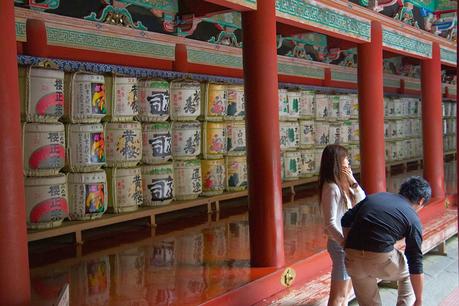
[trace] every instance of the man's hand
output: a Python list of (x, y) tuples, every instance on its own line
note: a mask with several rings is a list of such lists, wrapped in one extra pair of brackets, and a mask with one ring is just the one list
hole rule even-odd
[(418, 306), (422, 305), (422, 301), (423, 283), (423, 274), (410, 274), (410, 278), (411, 282), (414, 292), (416, 299), (414, 306)]

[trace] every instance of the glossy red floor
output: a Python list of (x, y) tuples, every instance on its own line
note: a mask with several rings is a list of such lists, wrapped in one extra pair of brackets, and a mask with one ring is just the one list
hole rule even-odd
[[(158, 227), (154, 233), (141, 222), (107, 228), (90, 233), (84, 246), (80, 249), (75, 248), (71, 241), (62, 238), (30, 244), (30, 257), (33, 305), (52, 305), (56, 300), (59, 290), (68, 282), (70, 289), (70, 305), (195, 305), (201, 303), (270, 273), (274, 269), (262, 268), (249, 268), (249, 230), (246, 198), (235, 202), (226, 204), (219, 216), (209, 216), (203, 211), (194, 209), (159, 218)], [(300, 198), (292, 202), (285, 201), (284, 211), (285, 252), (288, 264), (308, 257), (325, 249), (326, 239), (323, 230), (316, 191), (307, 190), (297, 193)], [(421, 174), (420, 170), (388, 177), (388, 189), (394, 191), (398, 188), (398, 184), (408, 175)], [(455, 163), (448, 163), (446, 167), (447, 171), (447, 187), (450, 193), (455, 193)]]

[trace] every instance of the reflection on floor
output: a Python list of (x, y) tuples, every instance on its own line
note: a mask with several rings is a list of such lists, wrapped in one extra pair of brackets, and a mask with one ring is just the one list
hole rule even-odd
[[(221, 214), (208, 217), (206, 213), (198, 210), (188, 210), (158, 221), (159, 225), (154, 233), (142, 223), (133, 223), (116, 226), (93, 232), (81, 250), (77, 251), (73, 243), (62, 239), (37, 242), (29, 244), (33, 305), (52, 305), (56, 300), (60, 290), (67, 282), (70, 287), (70, 305), (82, 306), (87, 305), (196, 305), (272, 272), (270, 268), (250, 268), (249, 231), (246, 198), (223, 206)], [(326, 243), (316, 191), (307, 190), (296, 194), (301, 198), (284, 204), (284, 236), (286, 260), (289, 264), (324, 250)], [(445, 164), (445, 173), (448, 193), (456, 192), (455, 170), (455, 162)], [(389, 191), (397, 191), (402, 180), (410, 175), (422, 175), (422, 170), (390, 176), (387, 185)]]
[[(194, 305), (205, 301), (269, 273), (273, 269), (250, 268), (248, 214), (245, 212), (223, 218), (217, 221), (203, 222), (181, 230), (170, 230), (142, 240), (115, 246), (104, 250), (100, 250), (77, 257), (69, 257), (60, 261), (55, 247), (51, 247), (52, 257), (58, 262), (42, 265), (43, 259), (33, 257), (47, 257), (49, 252), (41, 245), (31, 247), (33, 305), (52, 305), (64, 284), (69, 282), (71, 305)], [(312, 196), (284, 205), (285, 249), (287, 261), (292, 262), (319, 252), (325, 248), (325, 238), (322, 228), (317, 196)], [(118, 240), (117, 235), (102, 239), (96, 239), (88, 244), (106, 244), (105, 239)], [(70, 252), (62, 251), (63, 257)]]
[[(453, 194), (457, 193), (456, 165), (456, 161), (445, 162), (444, 170), (445, 172), (445, 188), (447, 194)], [(387, 175), (387, 181), (386, 185), (389, 192), (398, 192), (400, 186), (403, 181), (408, 177), (413, 175), (417, 175), (422, 176), (423, 174), (423, 169), (413, 170), (408, 172), (392, 175)]]

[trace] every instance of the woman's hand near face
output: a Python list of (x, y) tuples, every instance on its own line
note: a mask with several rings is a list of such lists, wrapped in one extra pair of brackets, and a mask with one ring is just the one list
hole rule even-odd
[(350, 166), (346, 166), (348, 167), (343, 167), (343, 169), (342, 171), (344, 176), (348, 181), (350, 185), (357, 183), (356, 179), (354, 177), (351, 169)]

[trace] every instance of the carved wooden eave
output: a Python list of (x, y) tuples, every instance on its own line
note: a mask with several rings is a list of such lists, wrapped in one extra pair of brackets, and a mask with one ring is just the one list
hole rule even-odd
[[(216, 4), (230, 8), (237, 11), (256, 10), (257, 8), (257, 0), (204, 0), (207, 2)], [(263, 0), (258, 0), (261, 1)]]
[(90, 21), (41, 12), (27, 9), (15, 8), (16, 24), (16, 28), (21, 30), (19, 37), (21, 41), (26, 41), (26, 19), (36, 19), (44, 21), (46, 29), (47, 43), (50, 46), (55, 46), (120, 54), (167, 60), (174, 60), (175, 56), (175, 46), (178, 38), (174, 36), (127, 28)]
[(399, 89), (401, 85), (401, 76), (392, 74), (384, 73), (383, 76), (383, 83), (385, 88), (392, 88)]
[[(456, 44), (446, 39), (420, 29), (407, 25), (402, 22), (347, 1), (337, 0), (277, 0), (277, 18), (279, 22), (305, 30), (309, 30), (346, 40), (360, 43), (364, 43), (371, 40), (371, 22), (374, 21), (380, 22), (383, 27), (383, 41), (384, 49), (399, 54), (411, 56), (417, 58), (431, 58), (432, 50), (431, 46), (433, 42), (439, 43), (442, 51), (441, 58), (444, 65), (456, 66)], [(407, 42), (406, 47), (400, 42)]]
[(280, 75), (284, 75), (300, 77), (323, 80), (325, 79), (325, 69), (330, 68), (331, 65), (323, 63), (302, 59), (284, 56), (278, 56), (278, 71)]

